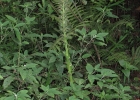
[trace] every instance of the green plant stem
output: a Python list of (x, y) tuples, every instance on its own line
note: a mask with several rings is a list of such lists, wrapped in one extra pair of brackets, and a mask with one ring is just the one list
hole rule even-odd
[(68, 25), (67, 11), (66, 8), (67, 10), (67, 4), (68, 2), (64, 0), (62, 0), (62, 4), (61, 8), (62, 6), (61, 10), (62, 9), (61, 13), (62, 19), (62, 23), (59, 24), (62, 24), (62, 30), (64, 37), (64, 42), (65, 52), (66, 64), (68, 71), (70, 84), (74, 83), (73, 82), (72, 71), (72, 64), (70, 60), (70, 58), (68, 46), (68, 42), (67, 38), (68, 28), (67, 29)]
[(73, 83), (72, 70), (72, 64), (70, 60), (69, 50), (68, 47), (68, 43), (67, 38), (65, 33), (64, 35), (64, 39), (65, 47), (65, 51), (66, 63), (68, 71), (70, 83)]

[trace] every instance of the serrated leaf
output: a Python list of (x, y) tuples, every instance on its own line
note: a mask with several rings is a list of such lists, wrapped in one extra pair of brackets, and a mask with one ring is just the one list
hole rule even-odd
[(102, 69), (101, 72), (102, 77), (118, 77), (118, 76), (113, 70), (107, 69)]
[(0, 100), (15, 100), (15, 96), (13, 95), (14, 96), (4, 97), (0, 98)]
[(86, 84), (85, 89), (90, 88), (92, 88), (92, 85), (90, 84)]
[(23, 80), (25, 80), (27, 76), (28, 72), (28, 71), (22, 69), (22, 68), (18, 70), (20, 71), (19, 72)]
[(92, 65), (88, 63), (86, 66), (86, 70), (87, 70), (89, 74), (93, 74), (92, 73), (94, 69)]
[(50, 88), (49, 91), (49, 93), (52, 93), (56, 95), (59, 94), (61, 94), (61, 92), (56, 89), (58, 88)]
[(84, 54), (82, 57), (83, 59), (91, 57), (91, 54), (87, 53), (88, 54)]
[(97, 32), (96, 30), (93, 30), (87, 34), (89, 35), (96, 38)]
[(76, 96), (71, 96), (70, 95), (69, 100), (81, 100), (77, 98), (76, 97)]
[(97, 45), (101, 46), (105, 46), (108, 45), (102, 42), (93, 42)]
[(84, 27), (82, 30), (76, 29), (75, 31), (79, 33), (83, 36), (86, 34), (86, 29)]
[(16, 23), (16, 19), (11, 16), (7, 15), (5, 15), (9, 20), (15, 23)]
[(78, 85), (81, 85), (86, 81), (83, 79), (76, 78), (74, 79), (75, 81)]
[(0, 80), (3, 80), (3, 76), (1, 74), (0, 76)]
[(56, 61), (56, 57), (54, 56), (53, 56), (49, 59), (49, 63), (54, 63)]
[(21, 43), (21, 34), (18, 28), (14, 28), (16, 35), (16, 36), (20, 43)]
[(119, 64), (123, 67), (125, 68), (126, 64), (126, 61), (122, 60), (119, 60)]
[(100, 64), (96, 64), (98, 65), (95, 65), (94, 70), (96, 71), (100, 70)]
[(21, 100), (26, 100), (24, 99), (29, 98), (31, 97), (27, 94), (28, 92), (28, 90), (20, 90), (17, 94), (18, 98), (21, 98)]
[(96, 37), (97, 40), (104, 42), (104, 38), (102, 37)]
[(96, 75), (88, 75), (88, 79), (92, 85), (93, 83), (96, 79), (100, 79), (97, 77), (96, 76)]
[(103, 84), (104, 86), (103, 82), (99, 81), (97, 83), (102, 90)]
[(18, 28), (18, 27), (22, 27), (27, 24), (24, 23), (19, 23), (14, 26)]
[(3, 83), (3, 88), (6, 89), (11, 83), (12, 82), (14, 81), (14, 77), (10, 76), (6, 78)]
[(126, 86), (122, 89), (125, 91), (131, 91), (130, 86)]
[(41, 89), (45, 92), (48, 92), (49, 90), (49, 84), (46, 88), (44, 85), (41, 85)]
[(46, 92), (47, 95), (54, 98), (54, 95), (61, 94), (61, 92), (56, 89), (58, 88), (49, 88), (49, 84), (46, 88), (44, 85), (41, 85), (41, 89), (45, 92)]
[(107, 33), (99, 33), (95, 36), (98, 37), (104, 37), (109, 34)]
[(4, 21), (6, 22), (2, 23), (2, 26), (7, 26), (5, 25), (9, 24), (9, 21)]
[(35, 63), (29, 63), (24, 66), (26, 68), (34, 68), (38, 65)]
[(30, 43), (26, 41), (25, 41), (24, 41), (21, 43), (25, 45)]
[(35, 20), (35, 17), (28, 17), (28, 15), (25, 19), (27, 23), (28, 24), (32, 23), (30, 22), (33, 21)]
[(130, 75), (130, 70), (124, 69), (126, 70), (122, 70), (123, 73), (128, 79)]

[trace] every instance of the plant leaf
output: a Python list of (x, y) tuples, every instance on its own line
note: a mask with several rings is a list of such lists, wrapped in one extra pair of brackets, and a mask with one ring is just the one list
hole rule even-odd
[(92, 73), (94, 69), (92, 65), (88, 63), (86, 66), (86, 70), (87, 70), (89, 74), (93, 74)]
[(11, 16), (7, 15), (5, 15), (9, 20), (15, 23), (17, 22), (16, 19)]
[(16, 36), (20, 43), (21, 43), (21, 34), (18, 28), (14, 28), (16, 35)]
[(3, 88), (6, 89), (11, 83), (12, 82), (14, 81), (14, 77), (10, 76), (9, 76), (4, 80), (3, 84)]

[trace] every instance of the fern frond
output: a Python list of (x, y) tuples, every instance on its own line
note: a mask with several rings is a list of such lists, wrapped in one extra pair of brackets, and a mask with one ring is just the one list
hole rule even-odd
[(66, 35), (67, 39), (68, 39), (76, 35), (74, 31), (75, 29), (79, 27), (83, 27), (88, 26), (89, 21), (85, 20), (87, 19), (82, 19), (83, 16), (85, 16), (85, 11), (83, 10), (84, 8), (80, 5), (75, 4), (77, 3), (70, 1), (72, 0), (52, 0), (52, 3), (55, 8), (56, 8), (55, 11), (57, 11), (57, 15), (56, 19), (58, 23), (60, 36), (55, 41), (52, 47), (49, 48), (51, 49), (56, 47), (60, 47), (63, 42), (64, 38), (64, 35), (61, 33), (66, 33)]

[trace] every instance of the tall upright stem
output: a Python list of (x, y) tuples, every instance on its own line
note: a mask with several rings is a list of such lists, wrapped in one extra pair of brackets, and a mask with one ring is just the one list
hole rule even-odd
[(72, 70), (72, 64), (70, 60), (69, 50), (68, 45), (67, 33), (69, 32), (68, 25), (69, 22), (68, 19), (67, 15), (68, 11), (68, 7), (66, 7), (70, 4), (68, 4), (68, 0), (61, 0), (62, 3), (61, 8), (62, 6), (61, 10), (61, 14), (60, 17), (62, 20), (61, 24), (60, 22), (61, 28), (62, 33), (63, 31), (64, 38), (64, 42), (65, 52), (66, 64), (68, 71), (68, 72), (70, 83), (71, 85), (73, 83)]

